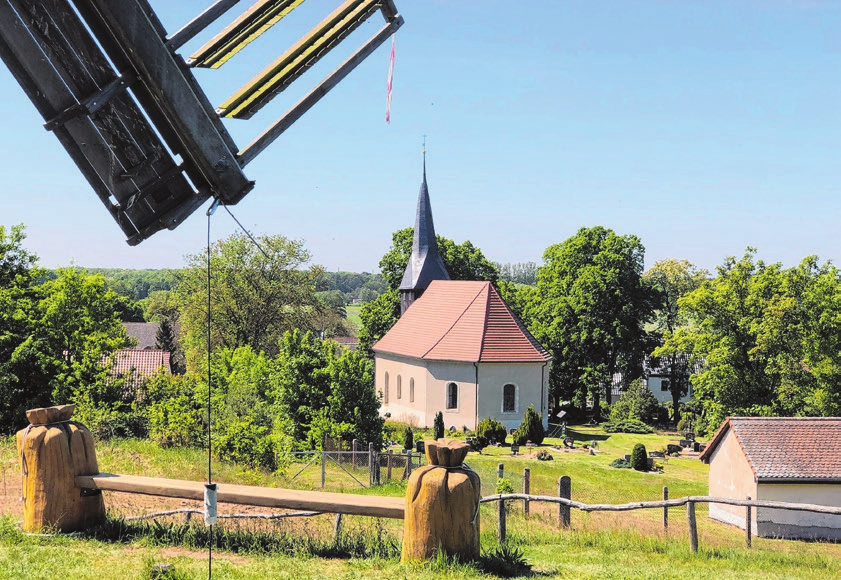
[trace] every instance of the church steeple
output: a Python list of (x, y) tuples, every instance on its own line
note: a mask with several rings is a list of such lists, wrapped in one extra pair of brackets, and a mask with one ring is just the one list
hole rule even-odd
[(433, 221), (426, 177), (426, 153), (424, 149), (423, 168), (423, 181), (419, 193), (414, 230), (412, 253), (408, 263), (399, 289), (401, 296), (401, 316), (416, 299), (420, 297), (431, 281), (436, 280), (449, 280), (450, 278), (439, 254)]

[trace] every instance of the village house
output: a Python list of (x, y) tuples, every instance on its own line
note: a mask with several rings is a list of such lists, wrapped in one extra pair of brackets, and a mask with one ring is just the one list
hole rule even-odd
[[(730, 417), (718, 430), (699, 458), (709, 465), (709, 496), (802, 503), (841, 507), (841, 418)], [(809, 512), (761, 508), (753, 508), (751, 526), (759, 537), (768, 537), (841, 540), (841, 516)], [(719, 504), (710, 504), (709, 517), (745, 529), (745, 508)]]
[(552, 357), (532, 336), (488, 281), (451, 281), (438, 252), (425, 173), (419, 196), (412, 251), (401, 285), (401, 317), (390, 331), (373, 346), (376, 366), (375, 383), (383, 401), (381, 412), (403, 422), (424, 426), (432, 425), (436, 413), (442, 411), (446, 427), (475, 429), (482, 418), (493, 417), (509, 429), (518, 427), (529, 403), (542, 415), (544, 427), (548, 426), (548, 362)]

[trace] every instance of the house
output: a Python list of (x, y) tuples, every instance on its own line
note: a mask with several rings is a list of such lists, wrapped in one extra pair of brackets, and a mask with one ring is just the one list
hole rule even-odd
[(155, 349), (157, 342), (157, 333), (160, 325), (156, 323), (145, 323), (123, 322), (127, 335), (136, 339), (138, 344), (135, 348), (139, 350), (150, 349)]
[(509, 429), (518, 427), (529, 404), (542, 414), (544, 427), (548, 427), (548, 362), (552, 357), (532, 336), (488, 281), (451, 281), (438, 252), (430, 205), (424, 163), (424, 175), (419, 197), (412, 251), (399, 289), (401, 294), (401, 316), (389, 332), (373, 346), (375, 357), (375, 382), (384, 402), (380, 411), (406, 423), (431, 426), (438, 411), (443, 412), (445, 427), (475, 429), (482, 417), (494, 417)]
[[(841, 417), (827, 418), (760, 418), (730, 417), (720, 427), (699, 458), (710, 466), (708, 491), (711, 496), (814, 504), (841, 507)], [(778, 509), (754, 508), (752, 515), (752, 527), (760, 537), (769, 537), (841, 540), (841, 516)], [(708, 515), (713, 519), (745, 528), (745, 508), (711, 503)]]
[[(643, 360), (643, 376), (641, 380), (661, 404), (673, 401), (670, 385), (672, 379), (668, 360), (664, 358), (657, 358), (645, 356)], [(687, 402), (692, 398), (693, 388), (688, 376), (700, 372), (701, 363), (691, 363), (689, 354), (678, 355), (678, 365), (682, 371), (688, 384), (687, 393), (680, 398), (681, 403)], [(611, 399), (614, 403), (627, 390), (621, 373), (614, 373), (611, 389)]]

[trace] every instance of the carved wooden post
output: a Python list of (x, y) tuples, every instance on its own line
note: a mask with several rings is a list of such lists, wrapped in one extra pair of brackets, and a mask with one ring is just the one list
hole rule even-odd
[(81, 530), (101, 522), (105, 516), (104, 504), (101, 492), (84, 490), (76, 486), (76, 475), (94, 475), (99, 473), (93, 439), (88, 429), (82, 424), (70, 420), (76, 405), (63, 405), (54, 407), (33, 409), (26, 412), (30, 425), (17, 433), (17, 447), (23, 475), (24, 529), (31, 533), (46, 527), (54, 527), (64, 532)]
[(470, 446), (463, 442), (446, 439), (425, 442), (425, 449), (429, 464), (414, 471), (408, 482), (407, 488), (402, 561), (434, 558), (440, 549), (449, 556), (459, 556), (463, 561), (478, 558), (480, 553), (479, 502), (481, 495), (481, 482), (477, 473), (462, 465)]

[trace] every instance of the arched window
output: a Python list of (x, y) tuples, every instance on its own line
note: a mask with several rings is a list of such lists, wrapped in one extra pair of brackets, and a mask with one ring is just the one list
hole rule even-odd
[(502, 401), (502, 413), (517, 413), (517, 399), (516, 386), (513, 384), (506, 384), (503, 386)]
[(396, 395), (398, 400), (401, 399), (402, 395), (402, 379), (401, 375), (397, 375)]
[(387, 371), (384, 376), (384, 404), (388, 404), (389, 402), (389, 375)]
[(458, 408), (458, 385), (452, 382), (447, 384), (447, 393), (446, 408), (449, 410), (453, 410)]
[(409, 394), (410, 402), (413, 403), (414, 401), (414, 386), (415, 388), (414, 379), (410, 378), (409, 388), (410, 390)]

